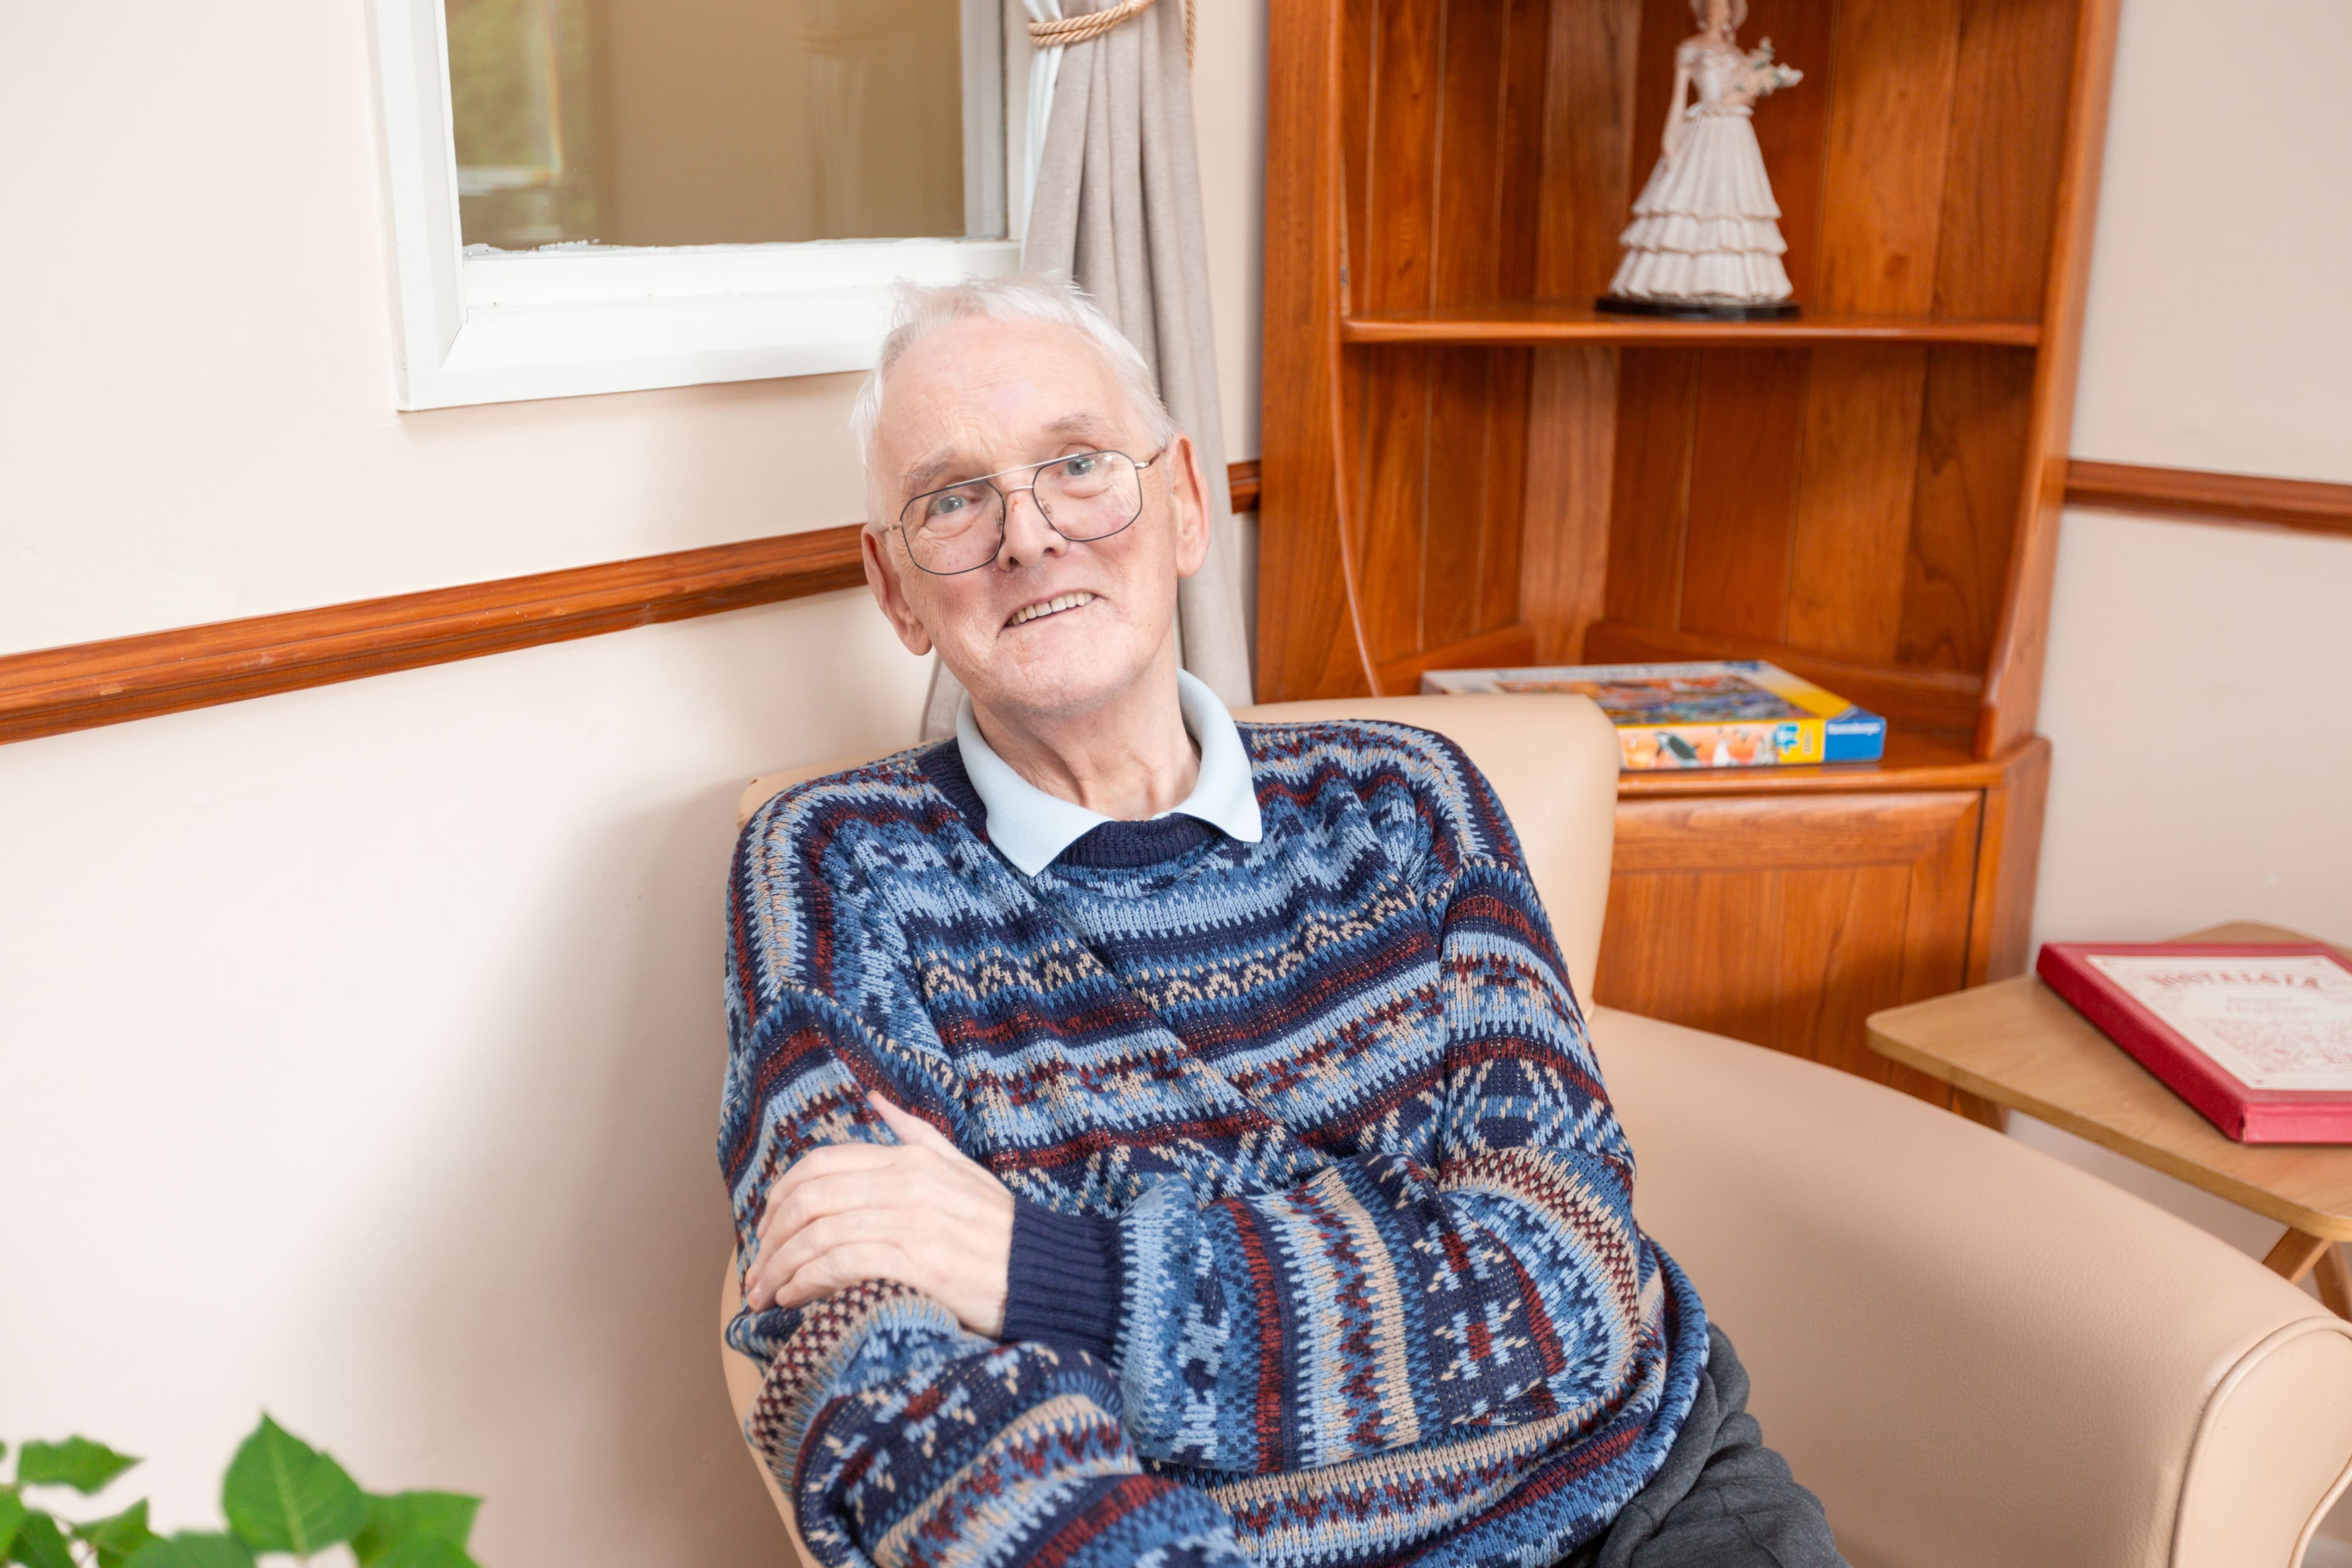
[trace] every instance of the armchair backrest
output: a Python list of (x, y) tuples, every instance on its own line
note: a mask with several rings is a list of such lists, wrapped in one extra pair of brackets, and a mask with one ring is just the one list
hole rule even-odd
[(1567, 963), (1577, 996), (1589, 1007), (1606, 904), (1621, 752), (1614, 727), (1590, 699), (1570, 695), (1512, 693), (1330, 700), (1261, 705), (1240, 710), (1236, 718), (1269, 722), (1361, 719), (1408, 724), (1442, 733), (1460, 746), (1490, 782), (1509, 815)]
[[(1551, 919), (1578, 995), (1589, 1005), (1607, 896), (1620, 752), (1616, 731), (1598, 708), (1583, 697), (1517, 693), (1333, 700), (1262, 705), (1239, 710), (1237, 718), (1268, 723), (1360, 718), (1409, 724), (1443, 733), (1458, 744), (1491, 782), (1513, 820), (1533, 878)], [(739, 805), (739, 824), (784, 787), (858, 763), (845, 761), (762, 774), (747, 788)]]

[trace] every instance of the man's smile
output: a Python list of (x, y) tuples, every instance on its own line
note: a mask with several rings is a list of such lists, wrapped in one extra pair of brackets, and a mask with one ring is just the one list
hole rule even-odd
[(1037, 619), (1078, 608), (1095, 601), (1097, 595), (1087, 591), (1073, 591), (1032, 603), (1014, 612), (1005, 623), (1008, 627), (1020, 626)]

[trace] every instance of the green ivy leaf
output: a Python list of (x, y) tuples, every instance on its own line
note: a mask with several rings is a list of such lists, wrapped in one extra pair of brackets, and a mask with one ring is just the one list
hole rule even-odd
[(12, 1550), (13, 1560), (27, 1568), (77, 1568), (64, 1535), (56, 1521), (47, 1514), (37, 1510), (27, 1510), (17, 1530)]
[(230, 1535), (215, 1533), (181, 1532), (170, 1538), (155, 1537), (129, 1558), (125, 1568), (255, 1568), (253, 1556), (244, 1544)]
[(403, 1542), (380, 1560), (380, 1568), (479, 1568), (463, 1549), (445, 1539), (432, 1536), (415, 1536)]
[(352, 1538), (367, 1521), (367, 1506), (359, 1487), (334, 1460), (295, 1437), (265, 1415), (258, 1428), (239, 1447), (224, 1480), (223, 1509), (233, 1534), (255, 1552), (288, 1552), (303, 1557)]
[(18, 1531), (27, 1516), (27, 1510), (13, 1487), (0, 1487), (0, 1564), (9, 1562), (10, 1550)]
[(126, 1560), (157, 1537), (149, 1526), (148, 1502), (143, 1499), (116, 1515), (74, 1526), (73, 1533), (94, 1549), (100, 1568), (121, 1568)]
[(26, 1442), (19, 1452), (16, 1481), (19, 1486), (47, 1485), (66, 1486), (86, 1495), (97, 1492), (140, 1460), (83, 1437), (72, 1436), (60, 1443)]
[(352, 1540), (352, 1550), (363, 1568), (372, 1568), (412, 1539), (437, 1540), (461, 1549), (466, 1546), (481, 1500), (478, 1498), (447, 1492), (412, 1491), (390, 1496), (371, 1494), (366, 1497), (368, 1522)]

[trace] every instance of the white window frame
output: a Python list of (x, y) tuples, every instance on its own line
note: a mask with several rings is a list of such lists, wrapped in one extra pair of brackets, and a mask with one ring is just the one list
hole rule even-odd
[[(374, 44), (383, 132), (398, 407), (412, 410), (866, 369), (887, 325), (890, 284), (900, 278), (932, 283), (1012, 271), (1019, 266), (1020, 240), (942, 238), (656, 247), (579, 246), (512, 253), (462, 246), (443, 0), (374, 0)], [(1005, 150), (1026, 128), (998, 109), (993, 125), (976, 104), (1003, 105), (1008, 94), (974, 92), (968, 64), (965, 134), (989, 152), (967, 163), (967, 207), (1001, 214), (1026, 209), (1003, 188), (1024, 162)], [(1026, 39), (1004, 16), (1002, 0), (963, 0), (965, 28), (988, 27), (1004, 38), (1008, 55)]]

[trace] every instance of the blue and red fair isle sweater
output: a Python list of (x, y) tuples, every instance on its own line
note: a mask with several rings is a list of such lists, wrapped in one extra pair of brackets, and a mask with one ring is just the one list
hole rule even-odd
[(730, 875), (728, 995), (731, 1046), (719, 1152), (747, 1263), (767, 1188), (795, 1158), (831, 1142), (892, 1140), (862, 1098), (875, 1089), (941, 1128), (1017, 1195), (1003, 1339), (973, 1335), (934, 1301), (895, 1283), (871, 1282), (801, 1309), (739, 1316), (729, 1342), (768, 1369), (747, 1431), (794, 1500), (808, 1546), (823, 1563), (1546, 1564), (1597, 1533), (1663, 1463), (1706, 1363), (1706, 1316), (1689, 1280), (1634, 1224), (1633, 1154), (1611, 1108), (1561, 958), (1505, 814), (1486, 781), (1451, 742), (1405, 726), (1360, 722), (1240, 726), (1265, 830), (1255, 846), (1182, 816), (1099, 826), (1029, 879), (996, 853), (952, 741), (787, 790), (748, 825)]

